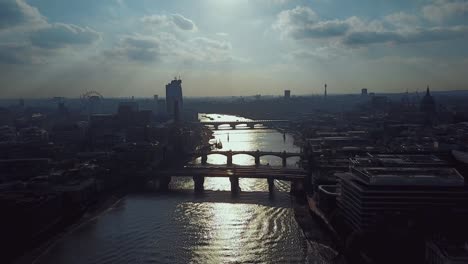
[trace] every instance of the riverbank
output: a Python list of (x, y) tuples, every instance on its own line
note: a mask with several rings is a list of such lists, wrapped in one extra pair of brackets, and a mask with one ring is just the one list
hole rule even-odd
[(98, 202), (90, 207), (79, 217), (73, 221), (68, 222), (61, 228), (52, 234), (49, 238), (42, 242), (34, 248), (28, 250), (20, 257), (12, 262), (10, 263), (17, 264), (34, 264), (44, 255), (61, 239), (74, 231), (79, 228), (83, 225), (88, 223), (96, 219), (108, 210), (109, 210), (119, 203), (126, 194), (122, 192), (117, 194), (117, 192), (114, 194), (110, 194), (105, 197), (101, 198)]
[[(332, 236), (322, 224), (315, 218), (308, 205), (305, 199), (292, 196), (294, 207), (294, 213), (296, 221), (310, 245), (325, 259), (333, 263), (342, 264), (346, 263), (344, 256), (340, 253)], [(294, 140), (294, 145), (302, 148), (304, 143), (302, 139), (299, 131), (289, 130), (290, 131), (283, 131), (293, 136)]]
[(299, 198), (293, 197), (294, 211), (295, 219), (302, 231), (309, 244), (310, 247), (312, 247), (314, 252), (318, 252), (321, 257), (330, 263), (337, 264), (345, 264), (346, 262), (344, 259), (343, 255), (338, 252), (331, 236), (325, 230), (316, 219), (314, 219), (306, 203), (300, 201)]

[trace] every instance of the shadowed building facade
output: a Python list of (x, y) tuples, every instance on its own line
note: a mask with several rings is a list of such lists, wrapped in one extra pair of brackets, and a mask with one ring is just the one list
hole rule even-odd
[(183, 105), (182, 87), (181, 85), (182, 81), (179, 77), (179, 79), (175, 78), (175, 79), (170, 82), (172, 83), (167, 84), (166, 87), (166, 109), (168, 114), (172, 117), (176, 118), (176, 113), (178, 114), (182, 113)]

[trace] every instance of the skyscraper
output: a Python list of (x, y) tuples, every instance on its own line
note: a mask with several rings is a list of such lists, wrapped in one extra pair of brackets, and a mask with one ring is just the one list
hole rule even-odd
[[(167, 112), (170, 116), (174, 117), (175, 113), (181, 113), (183, 108), (183, 104), (182, 87), (181, 85), (182, 81), (179, 76), (179, 79), (175, 78), (170, 83), (166, 85), (166, 108)], [(177, 110), (174, 108), (177, 107)]]

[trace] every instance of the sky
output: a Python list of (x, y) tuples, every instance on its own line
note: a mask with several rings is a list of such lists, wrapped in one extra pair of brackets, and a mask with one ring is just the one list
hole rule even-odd
[(219, 96), (280, 95), (286, 89), (290, 89), (293, 95), (323, 93), (323, 86), (327, 82), (329, 93), (359, 93), (362, 88), (368, 88), (370, 92), (390, 92), (421, 91), (428, 85), (434, 90), (459, 90), (468, 88), (468, 0), (359, 0), (349, 1), (327, 0), (71, 0), (0, 0), (0, 97), (77, 97), (88, 91), (97, 91), (105, 97), (149, 97), (155, 94), (164, 97), (166, 84), (179, 75), (182, 79), (184, 96)]

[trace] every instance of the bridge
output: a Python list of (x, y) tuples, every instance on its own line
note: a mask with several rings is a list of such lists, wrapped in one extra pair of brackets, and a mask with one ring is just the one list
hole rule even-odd
[(261, 125), (266, 126), (276, 124), (284, 124), (289, 122), (289, 120), (248, 120), (244, 121), (204, 121), (200, 124), (214, 126), (214, 130), (218, 130), (220, 126), (227, 125), (228, 125), (232, 128), (235, 129), (237, 125), (245, 125), (250, 128), (254, 128), (256, 124), (257, 125)]
[(234, 151), (228, 150), (230, 151), (220, 151), (200, 152), (196, 152), (188, 154), (195, 159), (201, 157), (201, 163), (206, 166), (208, 156), (214, 154), (218, 154), (226, 156), (227, 160), (226, 164), (229, 166), (233, 166), (232, 158), (233, 156), (242, 154), (249, 155), (255, 158), (255, 166), (260, 166), (260, 158), (263, 156), (274, 156), (278, 157), (282, 159), (282, 167), (286, 167), (287, 163), (287, 159), (291, 157), (302, 157), (303, 154), (298, 152), (290, 152), (282, 151), (284, 152), (262, 151), (258, 150), (254, 151)]
[(239, 178), (246, 178), (267, 179), (270, 193), (274, 191), (274, 180), (291, 181), (291, 192), (293, 193), (302, 189), (307, 179), (307, 173), (303, 169), (291, 168), (285, 168), (265, 166), (236, 166), (232, 167), (224, 166), (184, 166), (186, 167), (170, 169), (159, 172), (156, 179), (160, 181), (158, 183), (161, 189), (167, 188), (172, 176), (173, 177), (193, 177), (195, 190), (197, 192), (202, 192), (204, 189), (204, 181), (205, 177), (220, 177), (229, 178), (231, 185), (231, 193), (237, 193), (240, 191), (239, 184)]

